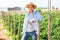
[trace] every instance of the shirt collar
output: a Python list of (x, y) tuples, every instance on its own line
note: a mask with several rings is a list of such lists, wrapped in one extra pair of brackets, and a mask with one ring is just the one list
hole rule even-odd
[[(34, 12), (31, 14), (35, 14), (35, 10)], [(29, 11), (28, 14), (30, 15)]]

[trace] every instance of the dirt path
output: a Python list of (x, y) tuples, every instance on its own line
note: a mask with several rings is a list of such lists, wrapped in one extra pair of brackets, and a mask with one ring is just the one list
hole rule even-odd
[(7, 32), (8, 32), (3, 26), (3, 21), (0, 21), (0, 40), (12, 40), (7, 36)]

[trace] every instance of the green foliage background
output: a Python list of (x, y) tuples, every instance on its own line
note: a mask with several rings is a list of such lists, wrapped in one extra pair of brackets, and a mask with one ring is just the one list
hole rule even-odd
[[(51, 12), (51, 40), (60, 40), (60, 12)], [(21, 34), (23, 26), (24, 18), (25, 15), (23, 14), (12, 14), (14, 15), (10, 15), (10, 32), (8, 32), (8, 35), (12, 37), (12, 40), (14, 40), (14, 17), (16, 17), (16, 34), (15, 32), (16, 36), (16, 40), (17, 40), (18, 36), (18, 32), (19, 20), (20, 17), (20, 40), (22, 36)], [(41, 14), (43, 17), (43, 19), (40, 23), (40, 32), (41, 38), (40, 36), (41, 40), (47, 40), (49, 38), (47, 37), (48, 33), (47, 35), (48, 29), (48, 12), (41, 12)], [(6, 29), (8, 30), (8, 16), (3, 17), (5, 18), (4, 23)]]

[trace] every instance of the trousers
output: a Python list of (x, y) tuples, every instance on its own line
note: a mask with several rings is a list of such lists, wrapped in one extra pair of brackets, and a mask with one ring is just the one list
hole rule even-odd
[(35, 31), (31, 32), (25, 32), (25, 35), (24, 33), (21, 40), (28, 40), (29, 37), (33, 38), (32, 39), (32, 40), (36, 40), (36, 37), (37, 35)]

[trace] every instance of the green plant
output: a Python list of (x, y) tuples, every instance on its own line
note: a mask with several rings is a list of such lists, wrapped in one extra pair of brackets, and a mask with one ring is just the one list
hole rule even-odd
[[(57, 12), (52, 12), (51, 15), (51, 40), (60, 40), (60, 14)], [(19, 20), (20, 17), (20, 33), (23, 31), (22, 30), (24, 20), (24, 16), (26, 15), (22, 14), (13, 14), (15, 15), (10, 15), (10, 35), (12, 38), (12, 40), (13, 40), (14, 36), (14, 17), (16, 17), (15, 21), (16, 19), (16, 24), (15, 22), (16, 26), (16, 40), (18, 37), (18, 32)], [(47, 31), (48, 27), (48, 12), (44, 12), (46, 13), (41, 13), (41, 14), (43, 17), (43, 19), (40, 23), (40, 32), (41, 38), (40, 36), (41, 40), (47, 40), (48, 38), (47, 34), (48, 30)], [(4, 24), (8, 30), (8, 17), (6, 15)], [(20, 40), (22, 36), (21, 34), (20, 34)], [(8, 31), (8, 33), (9, 33), (9, 32)]]

